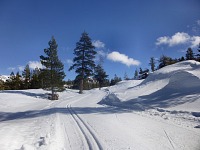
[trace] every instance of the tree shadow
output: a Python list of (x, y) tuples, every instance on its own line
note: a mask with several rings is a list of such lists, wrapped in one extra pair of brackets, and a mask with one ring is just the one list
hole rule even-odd
[[(48, 109), (39, 110), (35, 110), (20, 112), (0, 112), (0, 122), (16, 120), (20, 120), (25, 119), (35, 118), (39, 117), (46, 116), (58, 113), (68, 115), (70, 115), (70, 112), (68, 108), (50, 108)], [(77, 114), (107, 114), (120, 113), (131, 112), (131, 110), (118, 108), (116, 107), (73, 107), (69, 109), (73, 109), (76, 113)]]
[(34, 93), (27, 90), (26, 91), (16, 90), (3, 90), (5, 91), (0, 91), (0, 93), (13, 94), (19, 94), (31, 97), (38, 98), (47, 99), (47, 93)]

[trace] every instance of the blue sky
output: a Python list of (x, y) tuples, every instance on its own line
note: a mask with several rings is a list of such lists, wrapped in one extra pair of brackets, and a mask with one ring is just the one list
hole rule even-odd
[(39, 56), (44, 54), (44, 49), (48, 47), (48, 41), (54, 36), (58, 44), (58, 51), (59, 57), (64, 63), (65, 67), (66, 79), (74, 79), (75, 75), (74, 71), (69, 72), (68, 69), (73, 58), (73, 51), (77, 42), (78, 42), (83, 31), (87, 32), (96, 46), (96, 50), (104, 57), (104, 68), (111, 79), (116, 74), (123, 78), (126, 71), (129, 77), (133, 77), (135, 69), (140, 67), (145, 68), (149, 68), (148, 64), (151, 57), (159, 58), (162, 54), (167, 55), (173, 58), (178, 57), (185, 56), (185, 52), (188, 47), (192, 47), (193, 51), (196, 52), (197, 46), (200, 41), (200, 0), (169, 0), (165, 1), (161, 0), (108, 0), (56, 0), (0, 0), (0, 51), (1, 55), (0, 64), (0, 74), (9, 75), (12, 71), (16, 72), (22, 70), (27, 63), (33, 68), (36, 66), (40, 66), (39, 61)]

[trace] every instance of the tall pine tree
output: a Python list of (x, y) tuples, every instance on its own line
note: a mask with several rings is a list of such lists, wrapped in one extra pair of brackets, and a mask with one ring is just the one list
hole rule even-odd
[(46, 56), (41, 55), (40, 57), (42, 65), (46, 67), (43, 70), (42, 68), (42, 73), (44, 78), (43, 79), (43, 89), (50, 90), (51, 90), (52, 93), (51, 98), (53, 100), (58, 98), (53, 98), (55, 97), (55, 93), (56, 91), (60, 91), (64, 90), (64, 86), (63, 88), (64, 82), (63, 80), (65, 76), (64, 70), (64, 66), (63, 63), (59, 60), (57, 52), (57, 48), (58, 46), (54, 37), (52, 37), (48, 44), (49, 44), (49, 48), (44, 49), (44, 54), (45, 52)]
[(150, 63), (149, 64), (151, 67), (152, 72), (156, 71), (155, 70), (155, 63), (156, 65), (155, 58), (153, 57), (150, 58)]
[(30, 65), (26, 65), (26, 66), (23, 72), (22, 71), (22, 76), (24, 80), (23, 83), (23, 88), (26, 89), (30, 88), (31, 82), (31, 72), (29, 66)]
[(189, 49), (186, 51), (186, 60), (194, 60), (194, 54), (192, 49), (191, 48), (187, 48)]
[(95, 67), (95, 63), (94, 60), (96, 53), (95, 48), (92, 44), (90, 37), (89, 37), (88, 33), (84, 32), (83, 32), (79, 41), (79, 42), (76, 43), (76, 48), (74, 49), (74, 53), (75, 57), (74, 57), (72, 66), (68, 69), (70, 70), (75, 69), (75, 72), (79, 75), (77, 75), (76, 79), (78, 79), (79, 83), (79, 92), (80, 94), (83, 93), (83, 89), (84, 79), (88, 78), (88, 77), (93, 75), (93, 71)]

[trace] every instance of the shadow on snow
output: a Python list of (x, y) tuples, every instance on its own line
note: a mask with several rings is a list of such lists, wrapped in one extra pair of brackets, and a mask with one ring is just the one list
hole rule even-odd
[[(63, 114), (70, 115), (69, 109), (67, 108), (51, 108), (47, 109), (39, 110), (35, 110), (20, 112), (0, 112), (0, 122), (6, 121), (17, 120), (33, 118), (44, 116), (46, 116), (58, 113)], [(73, 109), (76, 113), (77, 114), (105, 114), (120, 113), (131, 112), (131, 110), (117, 108), (117, 107), (82, 107), (73, 107), (70, 109)]]

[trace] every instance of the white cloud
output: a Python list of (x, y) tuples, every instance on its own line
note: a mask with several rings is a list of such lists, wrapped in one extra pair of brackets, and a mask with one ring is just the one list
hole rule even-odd
[(43, 68), (43, 64), (42, 66), (41, 62), (37, 61), (29, 61), (28, 64), (31, 70), (32, 69), (39, 68)]
[(191, 38), (191, 45), (192, 43), (191, 47), (195, 47), (199, 45), (200, 43), (200, 36), (194, 36), (192, 37)]
[(189, 44), (189, 46), (193, 48), (194, 47), (195, 47), (199, 44), (200, 40), (200, 36), (190, 36), (189, 34), (182, 32), (178, 32), (176, 33), (172, 36), (171, 37), (167, 36), (159, 37), (157, 40), (156, 45), (164, 45), (162, 44), (166, 45), (170, 46), (170, 47), (183, 44)]
[(24, 66), (20, 66), (20, 64), (18, 67), (19, 71), (23, 71), (25, 67)]
[(14, 67), (10, 67), (7, 69), (13, 71), (17, 68)]
[(115, 62), (119, 62), (128, 66), (136, 66), (140, 65), (140, 62), (137, 60), (132, 59), (134, 58), (130, 58), (124, 54), (122, 54), (118, 52), (114, 51), (115, 52), (112, 52), (107, 55), (107, 59), (111, 60)]
[(97, 51), (97, 53), (100, 57), (101, 56), (105, 57), (106, 56), (106, 52), (102, 51), (104, 50), (101, 50)]
[(67, 59), (67, 60), (63, 62), (69, 65), (73, 64), (73, 61), (71, 59)]
[(195, 21), (198, 23), (196, 24), (200, 26), (200, 20)]
[(105, 44), (99, 40), (96, 40), (92, 42), (93, 46), (95, 46), (97, 48), (104, 48), (105, 46)]

